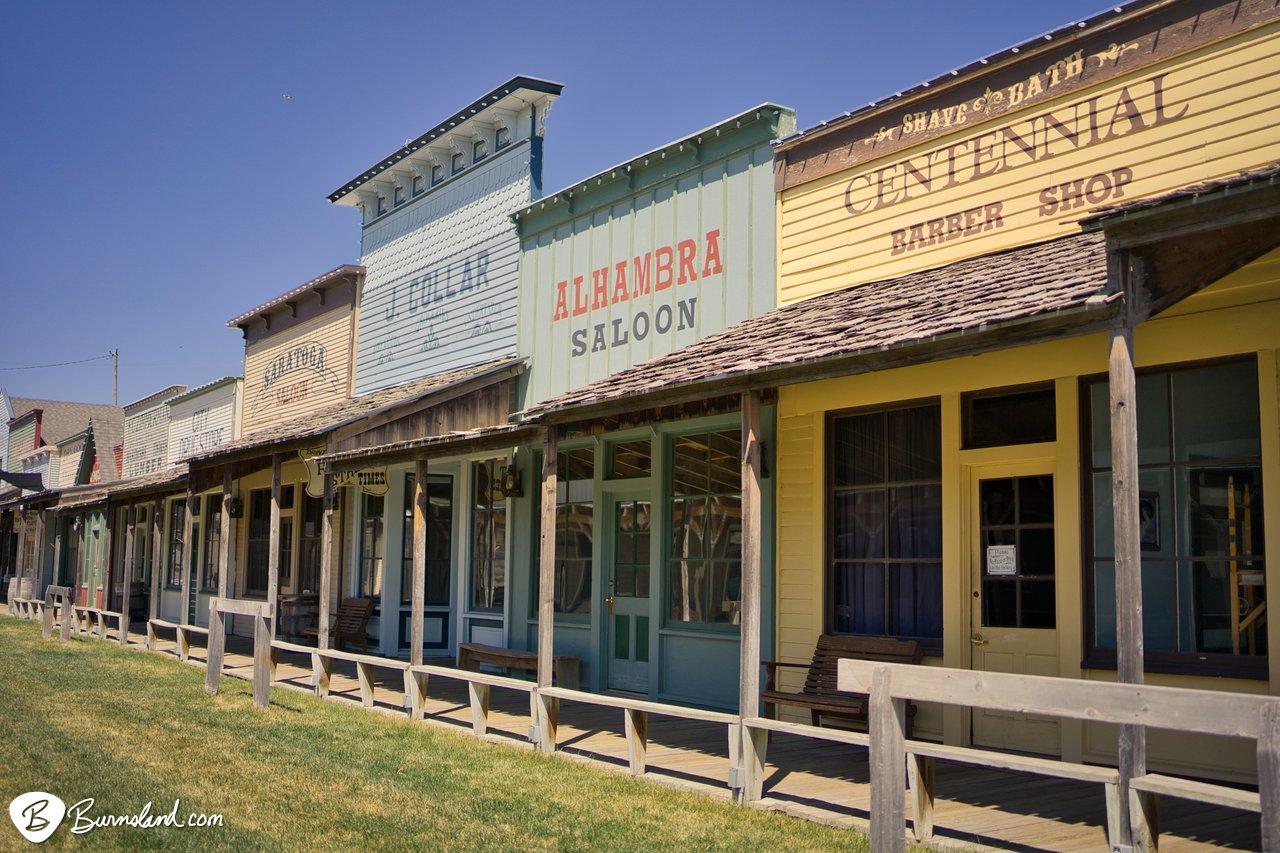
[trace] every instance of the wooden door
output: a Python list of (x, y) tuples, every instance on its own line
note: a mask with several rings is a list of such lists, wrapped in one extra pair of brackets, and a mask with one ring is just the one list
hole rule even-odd
[[(1055, 477), (1050, 465), (1023, 463), (973, 469), (970, 499), (972, 602), (970, 629), (973, 669), (993, 672), (1051, 676), (1059, 676), (1056, 591)], [(1060, 737), (1057, 720), (1025, 714), (975, 710), (972, 715), (972, 742), (977, 745), (1052, 755), (1060, 754)]]
[(608, 688), (643, 693), (649, 690), (650, 651), (649, 647), (651, 566), (650, 559), (652, 540), (651, 533), (652, 505), (646, 493), (612, 495), (609, 500), (609, 536), (605, 544), (605, 636)]

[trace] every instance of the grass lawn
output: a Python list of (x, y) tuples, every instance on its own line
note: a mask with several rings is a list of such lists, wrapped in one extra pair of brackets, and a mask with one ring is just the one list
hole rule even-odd
[[(70, 817), (44, 846), (56, 848), (230, 848), (307, 849), (345, 846), (444, 849), (866, 850), (866, 836), (718, 801), (545, 755), (484, 742), (463, 734), (341, 706), (284, 688), (272, 689), (270, 712), (254, 712), (248, 682), (224, 677), (220, 696), (205, 696), (203, 670), (99, 640), (73, 639), (69, 644), (41, 638), (38, 624), (0, 615), (0, 807), (27, 790), (47, 790), (71, 805), (90, 796), (96, 801), (88, 816), (136, 814), (151, 800), (153, 814), (166, 814), (180, 798), (179, 817), (193, 812), (224, 815), (225, 826), (212, 828), (100, 828), (81, 836), (70, 835)], [(7, 818), (0, 818), (0, 850), (28, 846)]]

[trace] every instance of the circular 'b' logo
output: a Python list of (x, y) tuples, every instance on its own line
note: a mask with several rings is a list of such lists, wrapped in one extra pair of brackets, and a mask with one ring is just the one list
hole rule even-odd
[(65, 803), (57, 796), (46, 792), (32, 791), (18, 796), (10, 803), (9, 814), (18, 831), (30, 842), (38, 844), (48, 839), (61, 823), (66, 813)]

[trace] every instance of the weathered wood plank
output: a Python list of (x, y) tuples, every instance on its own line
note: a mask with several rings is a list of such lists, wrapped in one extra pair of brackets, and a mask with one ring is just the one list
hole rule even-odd
[(646, 712), (629, 708), (624, 710), (624, 727), (628, 753), (629, 767), (631, 774), (637, 776), (643, 775), (646, 771), (648, 735), (648, 716)]
[(427, 459), (421, 458), (415, 461), (415, 498), (414, 502), (410, 633), (410, 664), (419, 666), (423, 661), (425, 590), (429, 470)]
[(424, 718), (427, 698), (427, 689), (429, 676), (425, 673), (415, 671), (407, 668), (404, 673), (405, 692), (408, 699), (408, 708), (410, 719), (415, 720), (420, 720)]
[(271, 456), (271, 483), (270, 504), (267, 600), (271, 606), (271, 637), (275, 637), (278, 631), (278, 613), (280, 566), (279, 562), (280, 550), (281, 490), (281, 455), (276, 453)]
[[(209, 618), (209, 628), (206, 669), (206, 693), (216, 695), (219, 690), (222, 672), (225, 643), (225, 615), (217, 606), (218, 600), (214, 599), (211, 603)], [(180, 628), (179, 633), (186, 633)]]
[(1265, 853), (1280, 853), (1280, 700), (1272, 700), (1261, 709), (1259, 725), (1262, 733), (1257, 744), (1257, 761), (1261, 817), (1261, 835), (1262, 847)]
[(271, 606), (269, 602), (253, 600), (228, 598), (216, 598), (211, 600), (210, 606), (225, 614), (241, 615), (252, 618), (259, 616), (270, 616)]
[(741, 728), (741, 761), (743, 769), (742, 800), (747, 803), (756, 802), (763, 797), (766, 774), (766, 758), (769, 739), (769, 730), (746, 725), (745, 721)]
[(905, 732), (906, 720), (904, 700), (893, 698), (890, 689), (892, 671), (883, 665), (876, 668), (869, 693), (871, 801), (871, 846), (874, 853), (889, 853), (893, 851), (905, 851)]
[(490, 689), (489, 685), (473, 682), (468, 682), (468, 693), (471, 711), (473, 731), (478, 737), (487, 734), (490, 703)]
[(453, 680), (478, 683), (534, 694), (537, 686), (532, 682), (491, 673), (468, 671), (450, 667), (425, 664), (412, 667), (412, 671), (426, 675), (434, 675)]
[(870, 739), (869, 734), (845, 729), (816, 727), (811, 725), (758, 717), (744, 719), (743, 724), (750, 728), (783, 733), (823, 741), (828, 741), (860, 746), (868, 746)]
[(221, 598), (230, 598), (234, 588), (232, 575), (233, 567), (231, 556), (234, 551), (233, 533), (236, 526), (231, 518), (231, 509), (234, 466), (230, 462), (223, 464), (223, 485), (221, 498), (220, 531), (220, 543), (218, 559), (219, 573), (218, 578), (217, 595)]
[(312, 672), (313, 686), (316, 696), (323, 698), (329, 695), (332, 672), (332, 659), (313, 651), (312, 656)]
[(645, 700), (634, 699), (627, 697), (593, 693), (552, 686), (539, 688), (538, 694), (553, 698), (615, 708), (628, 708), (648, 713), (685, 719), (727, 724), (735, 724), (739, 721), (737, 715), (689, 707), (671, 705)]
[(909, 789), (911, 794), (913, 835), (918, 842), (924, 843), (932, 838), (934, 830), (934, 808), (936, 777), (936, 766), (933, 758), (909, 751), (907, 764)]
[(270, 611), (269, 607), (254, 618), (253, 702), (255, 709), (266, 710), (269, 706), (269, 698), (272, 666), (271, 661), (271, 635), (266, 614)]
[[(1255, 792), (1229, 786), (1152, 773), (1132, 779), (1130, 783), (1133, 790), (1199, 802), (1213, 804), (1246, 811), (1261, 812), (1260, 792)], [(1260, 772), (1260, 783), (1263, 776)]]
[[(152, 621), (158, 616), (164, 560), (163, 516), (165, 503), (164, 498), (155, 498), (152, 510), (152, 529), (151, 533), (152, 553), (150, 574), (148, 612), (149, 617)], [(155, 650), (155, 639), (153, 629), (149, 623), (148, 628), (148, 650)]]
[(906, 745), (907, 753), (963, 764), (1103, 784), (1114, 784), (1118, 782), (1119, 772), (1113, 768), (1081, 764), (1048, 758), (1001, 752), (973, 747), (967, 747), (912, 740), (907, 740)]
[(330, 598), (333, 584), (334, 488), (333, 476), (326, 473), (323, 479), (322, 515), (319, 605), (317, 647), (330, 648)]
[[(191, 589), (191, 578), (196, 549), (192, 541), (195, 494), (189, 487), (186, 498), (183, 522), (181, 569), (181, 597), (179, 622), (185, 626), (190, 620), (189, 613)], [(184, 648), (180, 640), (180, 659), (185, 661), (190, 647)]]
[(370, 664), (362, 660), (355, 661), (362, 704), (366, 708), (374, 706), (374, 688)]
[[(556, 427), (549, 427), (544, 436), (541, 472), (540, 531), (538, 603), (537, 683), (540, 688), (552, 686), (554, 674), (554, 598), (555, 568), (558, 435)], [(539, 744), (544, 751), (553, 751), (555, 740), (553, 731), (542, 717), (542, 712), (557, 700), (549, 698), (536, 704), (540, 718), (533, 723), (539, 732)]]
[(1185, 688), (1123, 684), (923, 666), (884, 664), (853, 660), (839, 662), (839, 690), (868, 694), (875, 669), (884, 666), (895, 672), (891, 687), (893, 697), (1118, 724), (1131, 724), (1220, 735), (1257, 738), (1261, 709), (1270, 697)]
[(135, 559), (136, 537), (136, 505), (130, 502), (126, 510), (125, 544), (121, 572), (121, 614), (118, 620), (119, 636), (119, 643), (123, 646), (127, 645), (130, 620), (130, 603), (132, 580), (132, 570)]

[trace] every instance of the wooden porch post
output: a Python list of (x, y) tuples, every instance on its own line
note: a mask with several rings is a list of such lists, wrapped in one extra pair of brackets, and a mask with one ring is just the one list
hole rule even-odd
[[(51, 584), (61, 585), (62, 581), (61, 574), (61, 563), (63, 552), (63, 527), (62, 520), (59, 514), (55, 510), (53, 514), (55, 534), (54, 541), (53, 563), (51, 580)], [(47, 600), (47, 596), (41, 597)]]
[(233, 473), (232, 465), (228, 463), (223, 467), (223, 487), (221, 499), (221, 522), (219, 558), (219, 579), (217, 595), (222, 598), (231, 598), (235, 588), (230, 575), (235, 567), (230, 555), (234, 547), (232, 532), (235, 526), (230, 514), (232, 497)]
[(162, 586), (161, 581), (161, 575), (163, 571), (164, 544), (163, 539), (163, 515), (165, 504), (164, 498), (157, 498), (153, 504), (152, 519), (152, 533), (151, 537), (152, 549), (149, 606), (149, 619), (157, 619), (159, 613), (158, 609)]
[(420, 458), (415, 461), (415, 496), (413, 522), (413, 537), (410, 639), (410, 664), (416, 666), (421, 665), (423, 661), (425, 586), (428, 500), (428, 459)]
[(125, 545), (123, 557), (122, 576), (122, 592), (120, 616), (118, 620), (119, 638), (120, 645), (127, 646), (128, 640), (131, 577), (135, 551), (136, 504), (131, 501), (128, 505), (126, 511)]
[[(1134, 362), (1133, 329), (1138, 317), (1135, 294), (1127, 268), (1127, 258), (1112, 256), (1112, 281), (1123, 286), (1125, 301), (1121, 314), (1109, 332), (1109, 379), (1114, 535), (1118, 682), (1143, 684), (1143, 633), (1137, 430), (1136, 381)], [(1141, 850), (1151, 849), (1152, 839), (1158, 836), (1157, 799), (1130, 790), (1129, 781), (1146, 773), (1146, 752), (1145, 727), (1124, 724), (1119, 731), (1118, 762), (1120, 774), (1119, 791), (1122, 807), (1119, 844)]]
[[(103, 596), (104, 600), (98, 604), (101, 610), (110, 610), (110, 600), (114, 585), (113, 556), (113, 535), (114, 523), (112, 508), (109, 501), (105, 505), (105, 520), (103, 542), (103, 569), (105, 577), (103, 581), (104, 592)], [(105, 628), (103, 626), (100, 632), (103, 639), (105, 639)], [(100, 621), (100, 627), (105, 625), (105, 621)], [(104, 618), (99, 616), (100, 620)]]
[(8, 603), (10, 612), (13, 616), (18, 614), (16, 602), (11, 599), (20, 595), (22, 585), (26, 572), (25, 560), (26, 556), (26, 543), (27, 521), (25, 511), (18, 506), (16, 513), (19, 522), (18, 527), (18, 540), (16, 556), (16, 564), (11, 575), (18, 581), (14, 588), (16, 594), (11, 597)]
[(31, 599), (41, 599), (43, 591), (39, 586), (43, 575), (43, 560), (44, 550), (43, 539), (45, 524), (45, 510), (39, 510), (36, 519), (35, 552), (35, 559), (33, 563), (32, 588), (30, 595)]
[[(759, 695), (761, 612), (762, 491), (761, 486), (761, 396), (757, 390), (741, 394), (741, 462), (742, 534), (740, 596), (740, 648), (739, 719), (757, 716), (759, 712)], [(762, 794), (763, 775), (758, 772), (763, 763), (767, 732), (749, 733), (745, 726), (739, 725), (740, 736), (745, 740), (739, 749), (739, 762), (749, 756), (739, 778), (741, 797), (746, 801), (758, 800)], [(746, 738), (753, 738), (753, 744), (745, 744)]]
[[(541, 688), (552, 686), (554, 663), (554, 594), (556, 538), (557, 462), (557, 431), (555, 426), (549, 426), (545, 434), (542, 464), (542, 489), (540, 513), (537, 686)], [(547, 752), (555, 751), (555, 734), (558, 712), (558, 700), (539, 695), (537, 705), (539, 719), (533, 721), (538, 731), (538, 743), (541, 750)]]
[(270, 512), (267, 599), (271, 623), (270, 636), (273, 641), (277, 635), (280, 564), (279, 563), (281, 495), (281, 454), (272, 454), (271, 503)]
[(182, 539), (183, 546), (181, 564), (181, 596), (179, 624), (184, 625), (189, 624), (189, 608), (191, 588), (191, 572), (195, 557), (195, 549), (191, 540), (193, 532), (193, 521), (195, 502), (195, 494), (189, 485), (185, 503)]
[(327, 472), (323, 475), (323, 487), (319, 606), (317, 646), (321, 648), (330, 648), (329, 622), (330, 618), (330, 596), (332, 584), (334, 526), (333, 521), (335, 498), (333, 476)]

